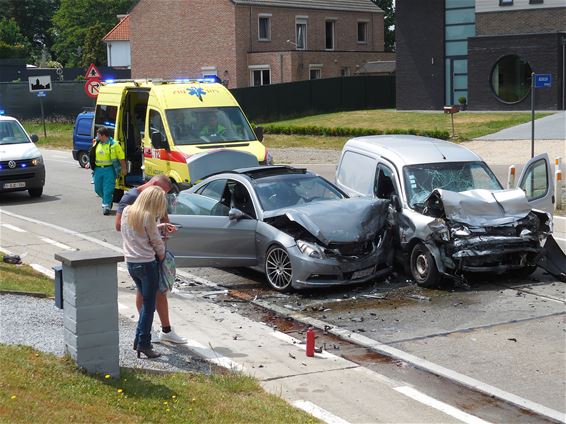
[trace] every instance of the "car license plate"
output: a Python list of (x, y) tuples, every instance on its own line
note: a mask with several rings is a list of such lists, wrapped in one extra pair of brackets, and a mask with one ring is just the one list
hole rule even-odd
[(358, 279), (366, 277), (373, 274), (374, 272), (374, 267), (370, 267), (353, 273), (352, 278), (353, 279)]
[(10, 189), (17, 188), (21, 188), (26, 186), (26, 183), (24, 182), (18, 182), (14, 183), (5, 183), (4, 185), (4, 189)]

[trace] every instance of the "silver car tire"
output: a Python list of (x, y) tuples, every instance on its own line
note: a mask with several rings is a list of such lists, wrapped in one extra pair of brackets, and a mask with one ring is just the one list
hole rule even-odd
[(268, 282), (271, 287), (277, 291), (282, 292), (289, 292), (292, 288), (293, 275), (291, 262), (287, 251), (281, 246), (276, 245), (269, 248), (265, 257), (265, 271)]
[(424, 244), (419, 242), (413, 248), (410, 257), (410, 270), (413, 278), (419, 286), (430, 288), (437, 286), (440, 280), (440, 274), (438, 270), (433, 256), (429, 250)]

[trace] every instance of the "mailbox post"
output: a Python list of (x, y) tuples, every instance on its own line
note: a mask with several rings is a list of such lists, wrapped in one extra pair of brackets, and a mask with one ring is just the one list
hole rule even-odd
[(62, 262), (64, 325), (65, 350), (76, 362), (78, 366), (84, 369), (90, 374), (109, 374), (114, 377), (119, 377), (119, 341), (117, 287), (117, 263), (123, 261), (123, 256), (105, 251), (75, 251), (55, 254), (55, 259)]
[(452, 132), (452, 138), (455, 138), (454, 116), (454, 114), (459, 112), (459, 107), (455, 105), (451, 105), (453, 106), (444, 106), (443, 110), (445, 114), (451, 114)]

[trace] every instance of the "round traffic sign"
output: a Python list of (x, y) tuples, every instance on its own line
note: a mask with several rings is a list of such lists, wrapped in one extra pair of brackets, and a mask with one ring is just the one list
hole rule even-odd
[(98, 95), (100, 88), (102, 84), (98, 78), (91, 78), (89, 79), (88, 79), (84, 87), (84, 89), (86, 93), (89, 97), (96, 98)]

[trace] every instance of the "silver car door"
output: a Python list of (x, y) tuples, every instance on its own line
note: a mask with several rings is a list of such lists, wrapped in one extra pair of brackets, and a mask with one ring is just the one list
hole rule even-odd
[(533, 208), (543, 210), (553, 214), (554, 206), (554, 177), (547, 152), (532, 158), (525, 166), (522, 171), (518, 181), (518, 187), (522, 189), (525, 193), (528, 201)]

